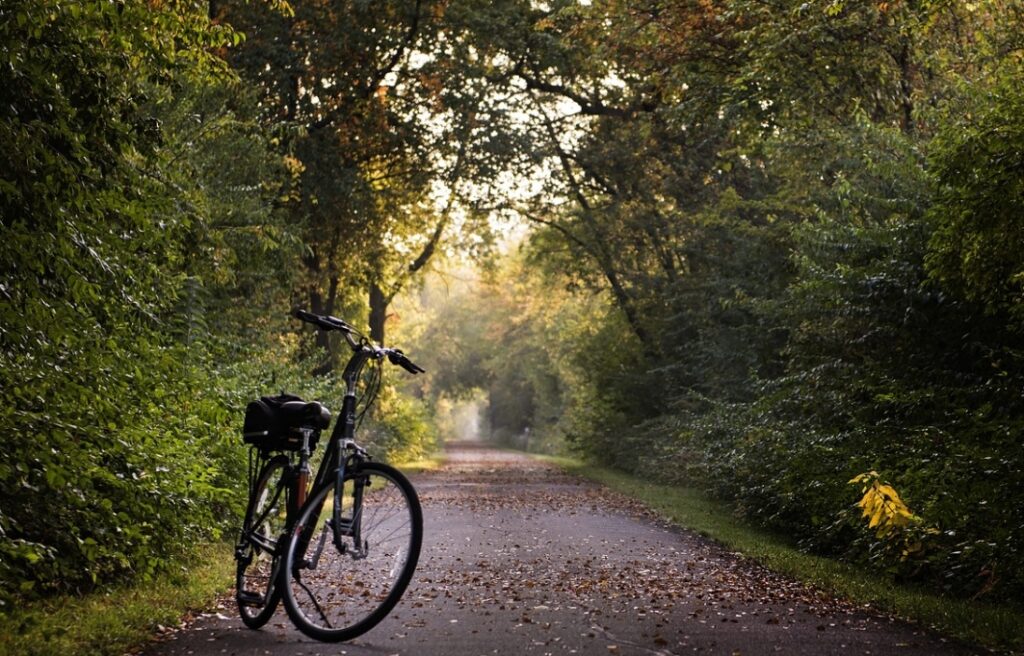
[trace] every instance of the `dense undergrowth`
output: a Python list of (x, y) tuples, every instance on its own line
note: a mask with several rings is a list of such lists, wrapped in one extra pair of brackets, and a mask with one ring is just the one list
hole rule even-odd
[(50, 656), (54, 654), (87, 654), (99, 656), (119, 656), (136, 652), (157, 634), (164, 635), (179, 629), (183, 621), (193, 617), (200, 612), (228, 612), (215, 606), (216, 598), (232, 586), (234, 574), (231, 543), (195, 545), (186, 553), (175, 559), (174, 565), (150, 579), (108, 587), (85, 595), (63, 594), (22, 603), (0, 616), (0, 656)]

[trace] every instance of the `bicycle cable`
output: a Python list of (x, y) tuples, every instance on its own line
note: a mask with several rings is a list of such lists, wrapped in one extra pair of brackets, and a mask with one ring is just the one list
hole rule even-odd
[(359, 430), (367, 413), (375, 402), (381, 388), (383, 364), (380, 360), (370, 365), (373, 367), (364, 395), (365, 400), (363, 409), (357, 414), (355, 428)]

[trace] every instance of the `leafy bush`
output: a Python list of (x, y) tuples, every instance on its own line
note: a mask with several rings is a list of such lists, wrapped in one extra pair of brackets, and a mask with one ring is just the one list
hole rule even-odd
[(1024, 96), (1020, 83), (1023, 70), (1019, 61), (1011, 60), (995, 73), (996, 81), (990, 85), (973, 85), (965, 91), (966, 99), (950, 105), (942, 130), (933, 142), (930, 161), (936, 182), (936, 198), (928, 216), (934, 227), (927, 259), (930, 275), (945, 287), (981, 305), (990, 313), (1010, 313), (1019, 326), (1024, 318), (1024, 232), (1020, 220), (1021, 208), (1024, 204), (1024, 182), (1020, 173), (1024, 160)]
[(362, 429), (357, 439), (375, 456), (391, 462), (413, 461), (424, 458), (437, 448), (437, 434), (429, 412), (422, 401), (402, 394), (391, 386), (383, 386), (378, 401), (379, 405), (372, 412), (373, 416)]
[[(244, 164), (273, 161), (260, 134), (239, 119), (239, 105), (223, 101), (233, 81), (213, 51), (236, 40), (230, 28), (210, 24), (205, 7), (177, 4), (15, 2), (0, 9), (0, 47), (9, 57), (0, 77), (11, 98), (0, 110), (0, 372), (7, 394), (0, 421), (6, 440), (0, 459), (0, 604), (19, 597), (90, 588), (112, 580), (148, 577), (192, 544), (217, 537), (241, 504), (235, 482), (244, 470), (244, 455), (234, 448), (236, 416), (230, 396), (240, 380), (222, 377), (207, 319), (223, 312), (227, 282), (213, 273), (198, 276), (196, 264), (213, 251), (232, 256), (240, 252), (213, 227), (231, 204), (237, 226), (251, 226), (267, 219), (263, 188), (248, 185)], [(175, 110), (216, 104), (215, 130), (196, 130), (197, 114)], [(228, 153), (237, 169), (224, 165)]]

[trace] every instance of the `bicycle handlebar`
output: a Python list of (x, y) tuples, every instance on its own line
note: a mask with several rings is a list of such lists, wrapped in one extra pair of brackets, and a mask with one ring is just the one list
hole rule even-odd
[(297, 308), (291, 313), (295, 318), (314, 325), (323, 330), (337, 330), (343, 332), (347, 340), (354, 350), (358, 351), (362, 345), (366, 345), (378, 360), (386, 356), (390, 363), (401, 367), (411, 374), (425, 373), (425, 369), (412, 362), (401, 350), (374, 346), (365, 341), (361, 344), (353, 339), (353, 336), (363, 337), (358, 331), (342, 319), (328, 315), (317, 315)]

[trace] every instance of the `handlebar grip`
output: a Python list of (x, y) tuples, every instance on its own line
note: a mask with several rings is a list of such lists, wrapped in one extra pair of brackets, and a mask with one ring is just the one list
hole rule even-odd
[(294, 317), (305, 322), (320, 324), (319, 316), (297, 308), (295, 308), (292, 313)]
[(346, 332), (352, 332), (353, 328), (344, 321), (332, 316), (324, 316), (318, 315), (296, 308), (292, 313), (294, 317), (305, 322), (311, 323), (324, 330), (340, 330)]
[(413, 374), (425, 373), (423, 372), (427, 371), (421, 367), (410, 361), (406, 358), (404, 361), (399, 363), (400, 366), (407, 371)]
[(408, 359), (401, 350), (393, 349), (388, 352), (388, 359), (393, 364), (401, 367), (410, 373), (415, 374), (424, 373), (425, 369), (417, 365)]

